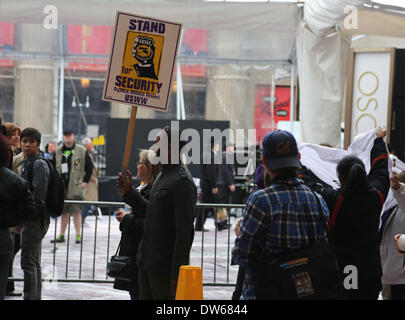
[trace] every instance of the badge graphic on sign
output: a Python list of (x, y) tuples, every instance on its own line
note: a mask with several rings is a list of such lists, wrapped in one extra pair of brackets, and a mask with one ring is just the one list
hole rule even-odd
[(138, 90), (145, 93), (156, 94), (159, 86), (151, 82), (147, 82), (147, 80), (159, 80), (159, 74), (164, 38), (158, 35), (146, 34), (128, 31), (121, 71), (121, 77), (127, 77), (127, 84), (123, 89), (130, 87), (131, 89)]
[[(134, 46), (132, 50), (133, 56), (137, 59), (139, 63), (133, 65), (137, 73), (138, 77), (145, 77), (157, 80), (159, 76), (155, 75), (159, 73), (160, 55), (157, 55), (156, 52), (155, 42), (153, 39), (146, 36), (137, 36), (134, 41)], [(155, 55), (158, 59), (156, 65), (154, 62)], [(162, 50), (160, 46), (158, 52)]]
[(137, 16), (129, 13), (117, 12), (112, 45), (103, 96), (103, 100), (142, 106), (161, 111), (167, 111), (173, 77), (173, 71), (178, 50), (182, 24), (170, 22), (147, 17)]

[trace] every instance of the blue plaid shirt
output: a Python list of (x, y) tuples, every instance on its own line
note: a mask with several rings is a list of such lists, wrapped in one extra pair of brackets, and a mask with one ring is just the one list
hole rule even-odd
[[(243, 220), (240, 226), (241, 236), (235, 240), (235, 246), (232, 252), (232, 264), (237, 264), (245, 268), (245, 278), (242, 293), (243, 299), (255, 299), (254, 292), (254, 287), (248, 263), (261, 257), (279, 253), (287, 249), (294, 249), (306, 246), (314, 242), (326, 242), (327, 238), (325, 228), (322, 224), (318, 211), (318, 206), (313, 192), (306, 186), (302, 180), (296, 177), (287, 177), (274, 180), (270, 187), (256, 192), (249, 197), (242, 216)], [(318, 195), (322, 207), (326, 222), (329, 216), (328, 206), (322, 197)]]

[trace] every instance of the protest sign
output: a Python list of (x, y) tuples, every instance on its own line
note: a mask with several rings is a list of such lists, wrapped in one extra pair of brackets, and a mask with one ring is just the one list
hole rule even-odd
[(179, 45), (182, 28), (182, 24), (117, 11), (116, 15), (111, 48), (102, 99), (106, 101), (115, 102), (132, 105), (123, 160), (123, 173), (125, 174), (129, 164), (137, 110), (138, 106), (149, 108), (160, 111), (167, 111), (169, 102), (174, 67)]
[(174, 67), (179, 44), (182, 27), (180, 23), (170, 22), (147, 17), (137, 16), (129, 13), (117, 12), (109, 61), (103, 95), (103, 100), (139, 106), (167, 112), (169, 100)]

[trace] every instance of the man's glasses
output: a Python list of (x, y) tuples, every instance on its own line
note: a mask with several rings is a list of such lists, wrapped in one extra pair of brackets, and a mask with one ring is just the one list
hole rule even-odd
[(137, 162), (137, 165), (146, 165), (149, 163), (145, 162)]

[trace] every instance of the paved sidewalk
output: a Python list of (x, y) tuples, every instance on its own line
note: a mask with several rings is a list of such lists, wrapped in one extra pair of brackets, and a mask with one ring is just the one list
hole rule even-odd
[[(42, 270), (44, 279), (59, 278), (64, 278), (76, 280), (81, 279), (92, 279), (100, 281), (112, 280), (106, 276), (106, 268), (107, 258), (114, 254), (118, 245), (120, 237), (119, 225), (114, 217), (104, 216), (99, 220), (94, 216), (88, 216), (84, 227), (82, 244), (75, 244), (75, 235), (72, 219), (70, 232), (69, 247), (66, 243), (56, 244), (56, 249), (54, 253), (54, 244), (49, 243), (55, 233), (55, 220), (52, 220), (49, 230), (43, 241), (42, 256)], [(233, 246), (235, 237), (234, 232), (235, 218), (231, 218), (232, 228), (215, 233), (214, 220), (208, 217), (205, 226), (210, 232), (196, 232), (191, 253), (191, 265), (202, 267), (203, 271), (203, 284), (209, 283), (234, 284), (236, 280), (238, 266), (231, 266), (228, 257)], [(56, 282), (44, 281), (42, 296), (44, 300), (129, 300), (129, 292), (112, 289), (113, 283), (102, 283)], [(233, 287), (214, 286), (203, 286), (204, 300), (230, 300), (233, 292)], [(14, 262), (14, 278), (24, 278), (20, 265), (20, 251), (16, 256)], [(16, 291), (23, 292), (23, 282), (15, 281)], [(20, 300), (22, 297), (5, 297), (9, 300)], [(59, 232), (60, 224), (60, 219), (58, 219), (57, 232)], [(202, 239), (204, 235), (204, 244), (202, 248)], [(109, 236), (108, 231), (109, 225), (111, 226)]]

